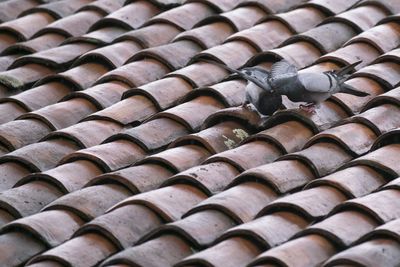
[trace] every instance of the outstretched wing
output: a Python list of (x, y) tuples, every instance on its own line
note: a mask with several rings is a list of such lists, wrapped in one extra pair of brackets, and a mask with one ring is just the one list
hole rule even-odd
[(273, 88), (276, 88), (287, 87), (296, 82), (298, 75), (297, 68), (286, 60), (282, 60), (272, 65), (270, 77), (270, 82)]

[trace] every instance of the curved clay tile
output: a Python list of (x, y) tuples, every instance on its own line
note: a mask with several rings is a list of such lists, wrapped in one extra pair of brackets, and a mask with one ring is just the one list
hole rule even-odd
[(130, 247), (138, 241), (142, 237), (158, 227), (163, 223), (158, 214), (145, 206), (141, 204), (125, 205), (98, 217), (82, 226), (76, 233), (76, 235), (93, 232), (96, 232), (108, 238), (120, 248), (126, 248)]
[(31, 0), (11, 0), (13, 1), (8, 1), (0, 3), (0, 23), (16, 19), (21, 13), (32, 8), (37, 6), (39, 1)]
[(0, 106), (0, 123), (3, 124), (9, 122), (10, 122), (20, 116), (27, 112), (28, 112), (28, 110), (18, 103), (13, 102), (9, 102), (7, 103), (1, 103)]
[[(227, 38), (226, 42), (233, 41), (244, 41), (250, 44), (254, 47), (260, 52), (275, 48), (288, 38), (293, 35), (287, 26), (283, 23), (277, 20), (272, 20), (259, 24), (246, 30), (241, 31), (232, 35)], [(263, 33), (268, 32), (268, 35)]]
[(223, 190), (234, 178), (238, 173), (237, 169), (231, 165), (227, 163), (221, 162), (216, 162), (203, 165), (196, 166), (184, 171), (177, 174), (169, 178), (163, 182), (161, 186), (165, 186), (182, 183), (189, 184), (193, 185), (197, 187), (208, 195), (212, 195), (217, 193)]
[(375, 150), (384, 146), (391, 144), (395, 144), (398, 137), (399, 132), (399, 128), (397, 128), (383, 134), (377, 139), (372, 147), (372, 150)]
[(181, 238), (175, 235), (167, 234), (169, 235), (164, 235), (134, 247), (125, 250), (107, 259), (101, 266), (113, 266), (117, 264), (128, 264), (134, 266), (152, 266), (157, 267), (168, 266), (172, 266), (181, 259), (191, 254), (192, 250), (191, 246)]
[(328, 185), (336, 188), (351, 198), (364, 196), (372, 192), (382, 186), (386, 181), (382, 175), (373, 169), (367, 166), (357, 165), (359, 166), (350, 167), (333, 173), (324, 177), (314, 180), (307, 184), (305, 188), (309, 188), (324, 185)]
[(101, 28), (111, 26), (124, 28), (129, 30), (138, 28), (142, 26), (146, 22), (161, 11), (155, 6), (147, 1), (135, 1), (135, 2), (128, 4), (108, 15), (102, 19), (97, 21), (97, 23), (91, 25), (90, 31), (96, 30)]
[[(22, 164), (17, 162), (9, 162), (1, 164), (0, 165), (0, 171), (3, 175), (7, 176), (7, 180), (3, 182), (0, 188), (1, 192), (11, 188), (22, 178), (30, 174), (31, 172), (29, 169)], [(0, 220), (0, 223), (4, 221)], [(3, 216), (0, 217), (4, 218)]]
[(270, 0), (247, 0), (241, 5), (253, 5), (253, 4), (257, 5), (262, 8), (268, 13), (280, 13), (285, 12), (296, 7), (301, 4), (305, 2), (305, 0), (294, 0), (290, 1)]
[(89, 221), (103, 214), (112, 206), (130, 196), (132, 194), (127, 189), (119, 185), (111, 184), (107, 184), (105, 185), (98, 185), (84, 188), (74, 192), (65, 195), (55, 200), (42, 209), (45, 211), (57, 209), (70, 211), (86, 221)]
[(127, 1), (123, 0), (99, 0), (87, 4), (78, 10), (78, 12), (86, 10), (91, 10), (102, 13), (106, 15), (112, 13), (117, 10), (121, 8)]
[(136, 127), (130, 128), (123, 131), (108, 138), (105, 142), (112, 141), (120, 139), (126, 139), (131, 141), (139, 145), (147, 151), (155, 151), (160, 149), (166, 146), (178, 138), (190, 133), (186, 127), (178, 122), (174, 120), (167, 118), (161, 118), (163, 117), (151, 120)]
[(326, 267), (339, 266), (345, 264), (351, 264), (363, 266), (396, 266), (400, 260), (400, 248), (397, 241), (390, 239), (381, 238), (377, 239), (371, 240), (352, 247), (337, 254), (331, 257), (323, 266)]
[(23, 12), (19, 15), (20, 17), (25, 16), (29, 14), (33, 14), (39, 12), (46, 12), (53, 16), (53, 17), (57, 19), (61, 18), (66, 17), (73, 14), (83, 6), (92, 2), (92, 0), (63, 0), (59, 1), (51, 1), (50, 3), (46, 3), (50, 1), (41, 1), (45, 3), (46, 4), (43, 4), (27, 10)]
[(309, 235), (304, 237), (298, 238), (285, 243), (279, 246), (266, 251), (254, 259), (248, 266), (260, 266), (260, 264), (280, 265), (304, 267), (309, 266), (317, 266), (331, 256), (336, 253), (337, 249), (326, 239), (318, 235)]
[(262, 251), (250, 241), (242, 238), (233, 238), (225, 240), (213, 247), (206, 249), (188, 257), (175, 264), (176, 267), (191, 266), (224, 266), (228, 267), (239, 266), (245, 266), (252, 259)]
[(383, 94), (381, 94), (375, 97), (370, 101), (367, 104), (364, 109), (367, 110), (372, 108), (375, 107), (386, 104), (391, 104), (399, 106), (400, 102), (400, 87), (395, 88)]
[(126, 168), (120, 170), (95, 177), (88, 182), (85, 186), (90, 186), (100, 184), (106, 184), (110, 182), (120, 184), (126, 187), (134, 193), (142, 193), (153, 190), (161, 186), (163, 182), (173, 175), (173, 172), (161, 165), (148, 163), (150, 164), (139, 165)]
[(316, 178), (306, 165), (297, 160), (284, 160), (282, 161), (278, 161), (259, 166), (248, 170), (237, 176), (229, 186), (230, 187), (242, 183), (246, 181), (254, 181), (261, 182), (265, 183), (276, 191), (280, 194), (283, 194), (306, 185), (307, 183)]
[(6, 87), (10, 90), (14, 90), (27, 89), (40, 79), (50, 75), (54, 74), (53, 70), (44, 66), (36, 64), (28, 64), (23, 66), (0, 73), (0, 84)]
[(365, 240), (381, 237), (383, 236), (387, 237), (391, 237), (397, 240), (399, 240), (400, 235), (399, 234), (399, 227), (400, 219), (396, 219), (391, 221), (376, 228), (372, 231), (366, 235), (360, 240), (358, 241)]
[[(67, 154), (62, 160), (59, 164), (64, 164), (70, 162), (83, 159), (83, 160), (87, 160), (92, 162), (98, 166), (106, 172), (114, 171), (121, 168), (126, 167), (144, 158), (145, 152), (137, 145), (128, 141), (124, 140), (119, 140), (103, 144), (88, 148), (77, 151), (76, 152)], [(119, 154), (115, 153), (117, 150)], [(114, 153), (110, 153), (112, 150)]]
[(24, 53), (29, 54), (42, 51), (59, 46), (60, 44), (64, 42), (66, 38), (63, 36), (59, 34), (51, 33), (49, 33), (23, 42), (19, 42), (14, 44), (10, 46), (1, 53), (4, 54), (9, 54)]
[[(114, 41), (117, 37), (123, 36), (123, 34), (127, 32), (127, 30), (122, 28), (116, 27), (105, 27), (85, 34), (80, 36), (72, 37), (69, 38), (63, 42), (64, 44), (73, 43), (77, 42), (92, 43), (96, 44), (100, 46), (104, 46), (109, 44)], [(46, 36), (48, 34), (46, 34), (42, 36)], [(36, 37), (39, 38), (41, 37)]]
[(386, 10), (392, 14), (396, 14), (400, 12), (400, 4), (395, 0), (363, 0), (362, 2), (357, 5), (375, 5), (380, 7)]
[(98, 167), (92, 163), (88, 161), (83, 160), (79, 160), (74, 162), (61, 165), (47, 171), (40, 173), (36, 173), (26, 176), (22, 179), (17, 182), (15, 186), (20, 186), (37, 180), (44, 181), (56, 186), (57, 188), (65, 194), (81, 189), (84, 185), (94, 177), (102, 173)]
[(199, 211), (213, 209), (218, 210), (232, 218), (235, 222), (242, 223), (250, 221), (254, 218), (259, 211), (269, 203), (273, 201), (277, 198), (277, 194), (269, 187), (256, 182), (246, 182), (228, 189), (201, 202), (184, 215), (184, 218)]
[(174, 234), (178, 236), (183, 236), (187, 240), (189, 240), (192, 245), (197, 248), (205, 248), (211, 245), (217, 237), (226, 230), (235, 225), (235, 222), (218, 210), (208, 210), (200, 211), (182, 219), (162, 226), (157, 229), (157, 231), (153, 231), (151, 235), (146, 236), (146, 241), (163, 235)]
[[(210, 156), (210, 152), (204, 148), (196, 145), (185, 145), (187, 146), (182, 146), (168, 149), (159, 153), (149, 156), (140, 162), (140, 164), (147, 163), (154, 163), (159, 164), (165, 166), (171, 170), (175, 172), (180, 172), (186, 170), (203, 162), (206, 158)], [(180, 156), (185, 153), (185, 158)]]
[(333, 15), (339, 14), (351, 8), (360, 1), (358, 0), (338, 0), (334, 1), (326, 0), (312, 0), (300, 6), (304, 6), (306, 7), (311, 6), (321, 10), (321, 11), (330, 16)]
[(186, 2), (190, 3), (191, 2), (196, 2), (205, 3), (218, 11), (218, 13), (222, 12), (226, 12), (235, 8), (241, 3), (245, 1), (241, 0), (211, 0), (213, 1), (208, 0), (202, 1), (204, 0), (188, 0), (184, 2)]
[(229, 23), (223, 22), (216, 22), (194, 28), (190, 30), (182, 32), (174, 38), (174, 41), (185, 40), (190, 40), (195, 42), (204, 49), (207, 49), (219, 45), (228, 37), (234, 32), (232, 27)]
[(182, 31), (175, 26), (164, 23), (157, 23), (152, 25), (146, 26), (136, 30), (130, 31), (115, 39), (115, 42), (126, 40), (131, 40), (139, 43), (142, 47), (146, 48), (159, 46), (167, 43), (174, 39), (174, 38)]
[(12, 34), (8, 33), (0, 33), (0, 52), (2, 52), (9, 47), (18, 42), (18, 38)]
[(400, 84), (400, 64), (396, 63), (388, 62), (379, 63), (365, 67), (353, 75), (353, 77), (367, 77), (375, 80), (385, 85), (386, 88), (394, 88)]
[(308, 221), (298, 215), (288, 212), (278, 212), (264, 216), (249, 222), (230, 229), (223, 234), (217, 241), (235, 237), (241, 237), (256, 241), (264, 248), (269, 248), (274, 247), (289, 240), (292, 236), (302, 230), (308, 225)]
[[(77, 216), (71, 212), (63, 210), (52, 210), (39, 213), (23, 218), (14, 221), (2, 227), (2, 233), (9, 233), (18, 230), (24, 233), (26, 232), (34, 236), (45, 243), (49, 247), (54, 247), (70, 239), (74, 233), (84, 222)], [(60, 230), (60, 223), (62, 223), (62, 226)]]
[[(357, 211), (345, 211), (333, 215), (329, 217), (318, 223), (312, 225), (307, 228), (298, 234), (297, 236), (302, 236), (312, 234), (316, 234), (322, 236), (343, 248), (347, 247), (357, 240), (365, 234), (373, 230), (378, 224), (375, 220), (367, 215)], [(357, 225), (357, 227), (352, 227), (353, 225)]]
[(254, 141), (226, 151), (222, 152), (211, 157), (206, 161), (207, 163), (216, 162), (223, 162), (228, 163), (232, 165), (241, 171), (256, 167), (265, 164), (269, 163), (275, 160), (280, 156), (282, 152), (274, 145), (264, 141)]

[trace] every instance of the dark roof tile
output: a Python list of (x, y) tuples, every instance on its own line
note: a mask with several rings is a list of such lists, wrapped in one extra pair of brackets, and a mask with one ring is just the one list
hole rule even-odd
[(113, 172), (98, 176), (88, 182), (87, 186), (99, 184), (116, 183), (120, 184), (130, 189), (134, 193), (140, 193), (149, 191), (153, 190), (157, 188), (166, 180), (173, 175), (173, 172), (163, 166), (156, 164), (144, 164), (126, 168)]
[(186, 258), (179, 262), (175, 266), (179, 267), (188, 266), (214, 266), (218, 267), (222, 266), (229, 267), (240, 266), (244, 266), (260, 252), (259, 248), (258, 248), (251, 242), (245, 239), (241, 238), (233, 238), (221, 242), (215, 246), (211, 248), (202, 251)]
[[(77, 216), (71, 212), (62, 210), (53, 210), (39, 213), (20, 219), (14, 221), (2, 227), (2, 233), (13, 232), (28, 232), (43, 242), (49, 247), (54, 247), (62, 243), (71, 238), (73, 234), (84, 222)], [(59, 227), (61, 223), (63, 227)]]
[(273, 13), (277, 13), (284, 12), (288, 10), (292, 9), (301, 4), (305, 2), (305, 0), (282, 1), (279, 0), (247, 0), (243, 2), (243, 5), (252, 4), (257, 4), (268, 12)]
[(311, 172), (308, 167), (299, 161), (295, 160), (289, 160), (287, 161), (279, 161), (259, 166), (248, 170), (237, 176), (233, 182), (230, 186), (241, 183), (245, 181), (254, 181), (261, 182), (265, 183), (274, 189), (277, 193), (283, 194), (303, 186), (316, 177)]
[(369, 101), (365, 107), (365, 110), (367, 110), (374, 107), (385, 104), (393, 104), (399, 106), (400, 106), (400, 87), (398, 87), (396, 88), (391, 90), (383, 94), (381, 94), (375, 97)]
[(197, 205), (187, 213), (186, 212), (185, 217), (199, 211), (213, 209), (218, 210), (229, 216), (231, 218), (236, 222), (241, 223), (251, 221), (259, 211), (269, 203), (277, 198), (277, 194), (269, 187), (259, 183), (253, 182), (245, 182), (208, 198)]
[(366, 240), (374, 238), (385, 237), (393, 238), (397, 240), (399, 240), (400, 236), (400, 229), (399, 227), (400, 219), (395, 219), (391, 221), (376, 228), (372, 231), (359, 240), (361, 243), (361, 240)]
[(226, 12), (233, 9), (239, 5), (241, 3), (246, 2), (243, 0), (212, 0), (214, 1), (206, 0), (188, 0), (185, 2), (196, 2), (205, 3), (216, 9), (217, 9), (218, 12)]
[(103, 45), (101, 46), (107, 45), (126, 32), (126, 29), (125, 29), (118, 27), (105, 27), (85, 34), (81, 36), (71, 37), (66, 40), (65, 40), (64, 44), (79, 42), (89, 43), (93, 43), (97, 45)]
[(358, 3), (358, 5), (376, 5), (384, 8), (393, 14), (399, 13), (400, 11), (400, 4), (395, 0), (364, 0), (360, 2), (362, 3)]
[(96, 232), (106, 237), (114, 242), (119, 248), (128, 248), (138, 241), (141, 237), (162, 224), (161, 219), (158, 214), (145, 206), (141, 204), (125, 205), (98, 217), (87, 223), (76, 232), (76, 235), (80, 235), (85, 233)]
[(319, 179), (310, 182), (306, 187), (307, 188), (324, 185), (328, 185), (337, 188), (348, 196), (352, 198), (356, 197), (360, 197), (368, 194), (382, 186), (386, 182), (382, 175), (376, 171), (369, 167), (360, 165), (360, 166), (351, 167), (338, 171)]
[(337, 252), (336, 248), (326, 239), (317, 235), (310, 235), (296, 239), (295, 239), (275, 248), (268, 250), (260, 255), (247, 266), (259, 266), (259, 264), (272, 264), (273, 266), (282, 265), (302, 267), (311, 266), (317, 266), (322, 263), (331, 256)]
[(17, 42), (18, 39), (19, 38), (11, 34), (7, 33), (0, 33), (0, 52), (3, 52), (4, 50), (12, 45)]
[(75, 214), (87, 221), (104, 214), (107, 209), (131, 195), (127, 189), (117, 185), (108, 184), (106, 185), (100, 185), (88, 187), (79, 190), (68, 194), (57, 199), (42, 209), (45, 210), (51, 210), (58, 209), (71, 211)]
[(386, 85), (387, 88), (392, 88), (399, 85), (400, 77), (400, 64), (388, 62), (383, 62), (385, 63), (379, 63), (372, 65), (366, 67), (356, 73), (353, 77), (358, 77), (358, 76), (371, 78)]
[[(151, 3), (147, 1), (135, 1), (135, 2), (128, 4), (105, 17), (92, 26), (90, 30), (96, 30), (105, 26), (115, 26), (124, 28), (129, 29), (134, 29), (138, 28), (151, 18), (159, 13), (160, 9), (155, 6)], [(135, 16), (131, 16), (131, 14), (135, 14)]]
[(40, 181), (36, 181), (18, 187), (7, 190), (1, 193), (0, 198), (0, 205), (3, 209), (7, 211), (15, 217), (25, 217), (36, 213), (40, 211), (44, 206), (62, 196), (62, 193), (55, 187), (45, 182)]
[[(88, 160), (96, 164), (103, 170), (106, 172), (114, 171), (132, 164), (141, 159), (145, 156), (145, 152), (137, 145), (128, 141), (124, 140), (120, 140), (108, 143), (84, 149), (78, 151), (73, 153), (69, 153), (64, 157), (60, 163), (64, 164), (68, 162), (71, 162), (82, 159)], [(111, 150), (115, 153), (110, 153)]]
[(127, 205), (133, 205), (138, 204), (143, 205), (154, 211), (165, 221), (174, 221), (180, 219), (182, 215), (195, 205), (207, 198), (204, 193), (194, 187), (187, 185), (173, 185), (171, 186), (165, 187), (145, 193), (139, 194), (128, 198), (120, 202), (111, 208), (110, 208), (109, 212)]
[(172, 266), (181, 259), (191, 254), (192, 251), (190, 246), (182, 239), (173, 235), (165, 235), (135, 247), (126, 250), (111, 257), (100, 266), (115, 266), (119, 263), (140, 266), (151, 266), (155, 267)]
[(400, 247), (397, 241), (386, 239), (375, 239), (350, 248), (339, 253), (331, 257), (323, 266), (338, 266), (344, 264), (358, 265), (371, 266), (396, 266), (400, 260)]
[(267, 214), (273, 213), (277, 211), (286, 211), (293, 212), (296, 214), (300, 214), (308, 219), (313, 220), (320, 218), (326, 215), (339, 204), (346, 200), (346, 196), (336, 189), (329, 186), (320, 186), (318, 187), (309, 189), (281, 197), (266, 206), (258, 213), (257, 217)]

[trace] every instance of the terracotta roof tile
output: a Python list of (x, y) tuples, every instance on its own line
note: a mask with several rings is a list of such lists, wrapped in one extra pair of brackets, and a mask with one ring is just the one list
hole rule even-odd
[[(0, 244), (8, 243), (0, 257), (5, 266), (23, 265), (44, 267), (65, 265), (80, 266), (102, 265), (107, 266), (149, 265), (257, 266), (287, 265), (300, 266), (333, 266), (347, 264), (375, 264), (376, 260), (393, 265), (399, 237), (396, 222), (400, 217), (398, 205), (399, 171), (396, 164), (399, 130), (398, 113), (398, 15), (398, 5), (393, 1), (272, 1), (268, 0), (212, 1), (153, 0), (145, 1), (76, 0), (42, 1), (9, 0), (0, 5), (18, 6), (6, 15), (0, 12), (0, 43), (0, 193)], [(340, 93), (325, 101), (311, 114), (299, 110), (298, 105), (284, 97), (279, 111), (267, 118), (241, 107), (245, 99), (245, 82), (230, 75), (223, 67), (201, 60), (213, 59), (232, 67), (257, 66), (267, 70), (283, 57), (305, 72), (322, 72), (340, 68), (361, 59), (362, 63), (346, 82), (370, 96), (361, 97)], [(383, 248), (388, 250), (378, 258), (370, 256)]]

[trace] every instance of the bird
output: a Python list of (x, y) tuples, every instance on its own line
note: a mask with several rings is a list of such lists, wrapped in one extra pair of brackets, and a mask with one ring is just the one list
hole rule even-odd
[(285, 95), (293, 102), (306, 102), (306, 104), (301, 104), (298, 108), (310, 113), (314, 113), (316, 107), (318, 107), (320, 103), (327, 99), (333, 94), (340, 92), (354, 95), (362, 97), (368, 96), (370, 94), (358, 90), (348, 84), (344, 83), (350, 75), (348, 73), (354, 69), (354, 67), (361, 63), (363, 61), (358, 61), (338, 70), (332, 70), (319, 73), (317, 72), (306, 72), (298, 73), (296, 66), (285, 60), (281, 60), (272, 65), (269, 77), (268, 82), (274, 94)]
[(202, 61), (217, 65), (244, 79), (248, 82), (246, 86), (245, 93), (245, 100), (242, 107), (258, 112), (262, 120), (265, 120), (281, 107), (282, 107), (282, 96), (273, 92), (269, 82), (270, 72), (259, 67), (247, 67), (239, 70), (231, 68), (228, 66), (212, 60), (202, 59)]

